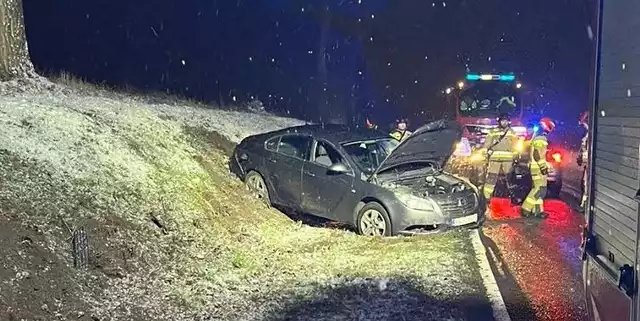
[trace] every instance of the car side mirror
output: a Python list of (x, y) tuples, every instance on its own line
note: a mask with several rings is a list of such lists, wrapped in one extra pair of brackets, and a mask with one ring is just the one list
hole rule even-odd
[(328, 170), (329, 172), (342, 174), (350, 172), (347, 166), (345, 164), (341, 163), (337, 163), (332, 165), (331, 165)]

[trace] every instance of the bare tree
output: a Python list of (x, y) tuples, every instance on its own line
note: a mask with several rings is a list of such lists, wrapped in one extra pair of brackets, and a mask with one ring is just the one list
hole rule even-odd
[(33, 65), (31, 61), (27, 45), (26, 35), (24, 23), (22, 0), (0, 0), (0, 80), (6, 80), (16, 78), (31, 76), (35, 74)]

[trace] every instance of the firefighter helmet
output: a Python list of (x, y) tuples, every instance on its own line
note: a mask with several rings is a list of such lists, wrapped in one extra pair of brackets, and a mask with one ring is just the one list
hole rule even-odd
[(510, 121), (510, 116), (508, 114), (504, 113), (502, 113), (502, 115), (501, 113), (497, 119), (498, 123), (499, 122), (503, 120)]
[(541, 128), (546, 132), (548, 133), (554, 130), (555, 126), (555, 123), (549, 118), (545, 117), (540, 120), (540, 122)]
[(401, 118), (396, 119), (396, 124), (403, 123), (407, 124), (408, 126), (408, 119), (403, 117)]

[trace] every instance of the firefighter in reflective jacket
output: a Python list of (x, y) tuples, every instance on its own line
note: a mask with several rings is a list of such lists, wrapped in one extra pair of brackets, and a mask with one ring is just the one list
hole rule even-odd
[(531, 217), (546, 218), (547, 214), (544, 211), (543, 201), (547, 190), (547, 185), (548, 165), (546, 159), (548, 144), (547, 135), (555, 129), (555, 124), (550, 118), (541, 118), (540, 125), (543, 134), (533, 137), (530, 143), (530, 157), (529, 164), (532, 181), (532, 186), (531, 190), (525, 199), (522, 205), (521, 212), (522, 217)]
[(403, 141), (411, 135), (411, 132), (407, 130), (408, 124), (408, 122), (406, 118), (403, 118), (396, 120), (396, 127), (390, 134), (391, 136), (397, 140), (402, 142)]
[(580, 210), (583, 211), (586, 205), (587, 195), (587, 174), (588, 152), (589, 124), (588, 126), (589, 116), (589, 112), (583, 112), (580, 116), (579, 120), (579, 124), (583, 126), (587, 131), (584, 137), (582, 138), (580, 150), (576, 159), (578, 166), (582, 168), (583, 173), (582, 177), (581, 192), (582, 196), (581, 199)]
[(498, 119), (498, 127), (490, 130), (486, 137), (481, 151), (487, 162), (485, 181), (483, 188), (483, 193), (486, 203), (493, 196), (498, 179), (501, 174), (507, 175), (511, 172), (514, 160), (515, 154), (514, 150), (517, 139), (515, 131), (511, 128), (510, 124), (509, 115), (503, 114)]

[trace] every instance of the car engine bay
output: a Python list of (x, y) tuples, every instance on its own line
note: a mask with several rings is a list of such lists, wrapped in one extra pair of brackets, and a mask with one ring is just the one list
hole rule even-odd
[(450, 175), (441, 172), (427, 175), (419, 175), (415, 176), (399, 177), (395, 179), (381, 179), (380, 182), (382, 187), (395, 191), (404, 191), (413, 195), (426, 198), (435, 195), (451, 194), (464, 191), (471, 189), (466, 183)]

